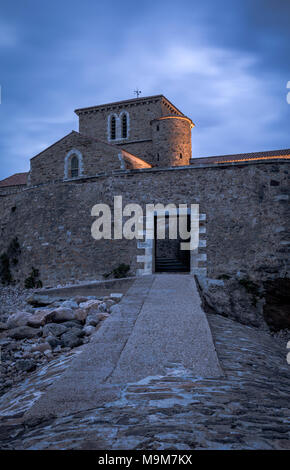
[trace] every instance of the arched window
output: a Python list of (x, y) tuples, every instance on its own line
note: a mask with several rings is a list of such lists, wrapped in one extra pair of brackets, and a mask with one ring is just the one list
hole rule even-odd
[(74, 155), (71, 159), (71, 166), (70, 164), (71, 170), (71, 178), (74, 178), (79, 176), (79, 161), (77, 157), (77, 156)]
[(116, 138), (116, 120), (115, 116), (112, 116), (111, 118), (110, 135), (112, 140), (115, 140)]
[(183, 158), (182, 153), (180, 153), (179, 158), (182, 159)]
[(64, 180), (72, 178), (81, 177), (83, 174), (83, 156), (81, 152), (77, 149), (73, 147), (66, 155), (64, 161)]
[(124, 114), (122, 116), (122, 138), (127, 138), (127, 116), (128, 115)]

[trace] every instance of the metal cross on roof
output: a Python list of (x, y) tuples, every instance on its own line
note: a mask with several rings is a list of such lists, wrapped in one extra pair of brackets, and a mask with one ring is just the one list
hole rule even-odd
[(135, 92), (137, 99), (141, 93), (141, 91), (137, 88), (138, 89), (134, 90), (134, 94)]

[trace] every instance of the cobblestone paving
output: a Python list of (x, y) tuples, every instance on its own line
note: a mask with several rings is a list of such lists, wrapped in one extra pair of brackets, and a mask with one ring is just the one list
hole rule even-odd
[[(275, 339), (268, 334), (217, 315), (209, 315), (209, 320), (221, 364), (225, 373), (224, 378), (212, 379), (194, 378), (184, 369), (177, 364), (168, 365), (167, 374), (161, 377), (148, 377), (144, 380), (134, 384), (129, 384), (124, 388), (120, 399), (105, 406), (57, 419), (53, 418), (43, 423), (30, 423), (24, 427), (21, 423), (21, 397), (13, 396), (11, 400), (18, 400), (13, 412), (7, 410), (8, 395), (0, 402), (0, 415), (2, 415), (1, 449), (132, 449), (153, 450), (176, 449), (184, 450), (197, 449), (290, 449), (290, 412), (289, 407), (290, 385), (290, 367), (286, 361), (286, 342)], [(50, 369), (49, 376), (53, 377), (54, 371)], [(35, 394), (40, 387), (35, 383)]]

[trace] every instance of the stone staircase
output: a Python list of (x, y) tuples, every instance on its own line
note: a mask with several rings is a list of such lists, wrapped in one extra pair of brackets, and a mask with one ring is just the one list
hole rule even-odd
[(165, 258), (157, 257), (155, 261), (155, 272), (189, 272), (190, 270), (189, 266), (188, 266), (180, 260), (176, 258)]

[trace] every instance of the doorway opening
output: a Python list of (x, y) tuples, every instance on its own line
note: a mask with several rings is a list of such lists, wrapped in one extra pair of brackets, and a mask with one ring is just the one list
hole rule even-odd
[[(169, 216), (165, 215), (165, 239), (157, 239), (157, 216), (154, 216), (154, 227), (155, 255), (154, 259), (155, 263), (155, 272), (161, 273), (162, 272), (190, 272), (190, 250), (181, 250), (180, 246), (182, 242), (190, 242), (190, 237), (186, 240), (181, 239), (178, 233), (177, 239), (169, 239)], [(187, 230), (190, 231), (190, 213), (187, 216)], [(177, 221), (179, 228), (179, 215), (177, 215), (178, 220)]]

